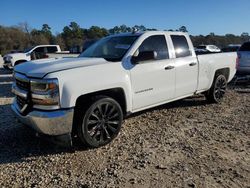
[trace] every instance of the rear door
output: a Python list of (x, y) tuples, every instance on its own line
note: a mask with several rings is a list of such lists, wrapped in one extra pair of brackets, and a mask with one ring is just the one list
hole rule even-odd
[(175, 52), (175, 58), (176, 78), (176, 85), (175, 98), (181, 97), (184, 96), (189, 95), (195, 92), (197, 88), (198, 78), (198, 64), (196, 56), (193, 52), (193, 48), (190, 39), (186, 38), (186, 36), (182, 35), (170, 35), (173, 45)]
[(169, 58), (169, 53), (165, 35), (154, 35), (144, 39), (144, 40), (136, 52), (149, 51), (154, 51), (158, 54), (156, 59), (142, 62), (140, 62), (133, 67), (130, 71), (132, 85), (133, 95), (133, 109), (134, 111), (166, 101), (171, 99), (174, 97), (175, 85), (175, 70), (173, 65), (175, 60)]

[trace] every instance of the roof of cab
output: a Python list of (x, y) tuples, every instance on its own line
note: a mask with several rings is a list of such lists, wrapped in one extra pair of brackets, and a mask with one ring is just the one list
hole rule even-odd
[(148, 35), (152, 34), (153, 35), (166, 33), (167, 34), (183, 35), (187, 35), (188, 33), (181, 32), (177, 31), (140, 31), (138, 32), (132, 32), (122, 33), (110, 35), (109, 37), (120, 36), (140, 36), (144, 34), (150, 34)]

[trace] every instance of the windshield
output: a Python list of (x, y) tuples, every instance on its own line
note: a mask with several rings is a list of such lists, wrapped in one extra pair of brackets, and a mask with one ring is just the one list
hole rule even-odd
[(34, 48), (34, 46), (27, 48), (22, 52), (26, 53), (30, 51), (30, 50)]
[(90, 46), (90, 47), (83, 52), (82, 53), (79, 57), (97, 57), (106, 59), (108, 61), (121, 61), (123, 57), (135, 41), (138, 37), (139, 36), (116, 36), (112, 37), (108, 37), (104, 38)]

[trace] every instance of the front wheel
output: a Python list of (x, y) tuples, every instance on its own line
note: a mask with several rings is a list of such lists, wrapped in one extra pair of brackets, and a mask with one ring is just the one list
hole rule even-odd
[(119, 104), (114, 99), (107, 97), (98, 97), (92, 101), (94, 102), (87, 107), (86, 111), (82, 113), (81, 120), (78, 124), (77, 132), (78, 136), (83, 143), (91, 147), (97, 147), (105, 145), (111, 142), (118, 134), (121, 128), (123, 117), (123, 113), (121, 108)]
[(209, 91), (207, 91), (205, 95), (208, 101), (213, 103), (217, 103), (221, 102), (225, 94), (227, 85), (227, 80), (225, 76), (223, 75), (220, 75), (216, 76), (212, 85), (212, 86)]

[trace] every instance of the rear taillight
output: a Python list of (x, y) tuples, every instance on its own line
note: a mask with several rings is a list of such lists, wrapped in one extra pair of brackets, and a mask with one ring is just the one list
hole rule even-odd
[(237, 53), (236, 64), (236, 69), (238, 69), (239, 65), (240, 58), (241, 58), (240, 54)]

